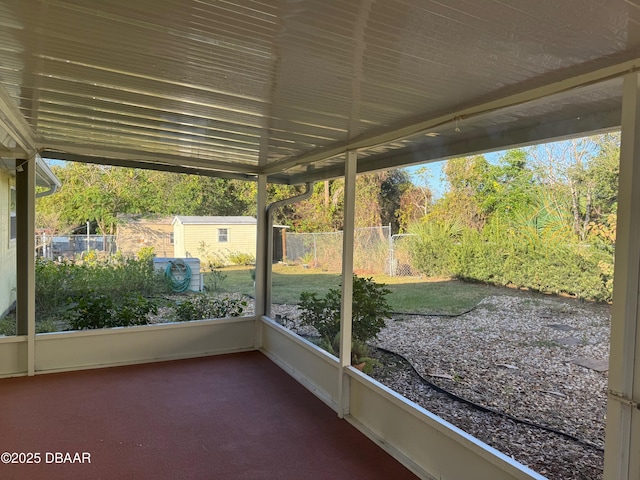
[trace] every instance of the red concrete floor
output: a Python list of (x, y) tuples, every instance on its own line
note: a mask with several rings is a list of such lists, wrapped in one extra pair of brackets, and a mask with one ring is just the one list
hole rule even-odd
[(169, 362), (0, 380), (0, 460), (6, 461), (6, 452), (22, 453), (8, 460), (36, 462), (39, 454), (39, 463), (22, 464), (0, 463), (0, 479), (146, 479), (315, 480), (338, 479), (397, 480), (417, 478), (349, 424), (259, 352), (246, 353)]

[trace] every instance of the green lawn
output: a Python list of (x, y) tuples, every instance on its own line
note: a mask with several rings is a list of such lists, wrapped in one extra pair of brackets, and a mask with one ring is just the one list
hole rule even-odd
[[(455, 314), (463, 312), (471, 308), (488, 295), (510, 291), (503, 288), (444, 279), (421, 279), (406, 277), (390, 277), (383, 275), (373, 275), (375, 282), (387, 284), (392, 293), (387, 297), (393, 311), (413, 313), (434, 313)], [(299, 266), (274, 265), (273, 269), (272, 298), (273, 302), (279, 304), (297, 304), (303, 291), (315, 292), (322, 296), (331, 288), (340, 288), (340, 275), (313, 269), (304, 269)], [(254, 296), (253, 281), (249, 273), (250, 267), (229, 267), (221, 270), (226, 277), (222, 284), (222, 290), (229, 293), (237, 292), (248, 295)]]

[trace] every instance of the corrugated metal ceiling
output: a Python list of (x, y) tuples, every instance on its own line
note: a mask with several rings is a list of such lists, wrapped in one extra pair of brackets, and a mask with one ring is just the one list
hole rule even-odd
[[(447, 0), (281, 0), (277, 1), (165, 0), (0, 0), (0, 151), (4, 157), (25, 155), (33, 146), (52, 157), (136, 165), (147, 163), (167, 168), (248, 178), (266, 172), (276, 181), (293, 182), (341, 174), (342, 153), (346, 148), (361, 147), (360, 171), (430, 160), (614, 127), (619, 123), (621, 81), (609, 79), (640, 66), (640, 8), (635, 2), (619, 0)], [(2, 141), (4, 129), (16, 142)]]

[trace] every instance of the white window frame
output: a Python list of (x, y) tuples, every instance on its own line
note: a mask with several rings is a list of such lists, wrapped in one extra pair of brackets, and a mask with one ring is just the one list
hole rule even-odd
[(229, 229), (227, 228), (218, 228), (218, 243), (228, 243), (229, 241)]

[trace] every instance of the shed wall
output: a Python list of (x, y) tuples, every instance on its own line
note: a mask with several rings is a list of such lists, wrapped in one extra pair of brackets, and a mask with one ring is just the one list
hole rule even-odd
[[(184, 257), (201, 257), (211, 255), (217, 255), (227, 259), (229, 254), (239, 252), (250, 254), (255, 257), (256, 251), (256, 225), (246, 224), (218, 224), (214, 225), (192, 224), (183, 225), (184, 231)], [(218, 236), (219, 229), (228, 229), (227, 242), (220, 242)], [(177, 247), (178, 232), (176, 229), (175, 234)], [(180, 223), (176, 222), (176, 226)]]

